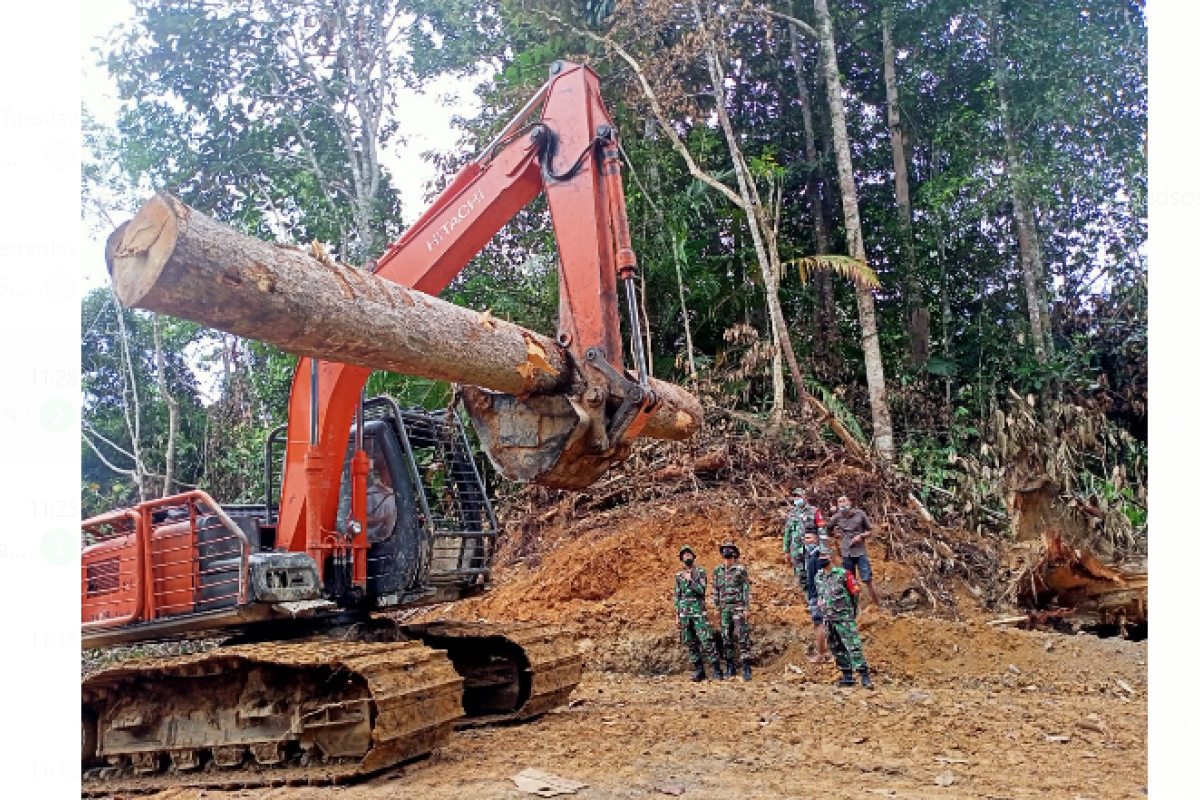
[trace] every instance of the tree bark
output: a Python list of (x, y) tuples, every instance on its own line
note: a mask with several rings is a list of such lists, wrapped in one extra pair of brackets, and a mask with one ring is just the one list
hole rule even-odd
[(130, 450), (129, 455), (133, 463), (130, 475), (137, 488), (140, 502), (145, 502), (149, 497), (146, 481), (147, 474), (141, 451), (140, 429), (141, 425), (141, 403), (137, 385), (137, 377), (133, 367), (129, 344), (129, 335), (125, 322), (122, 308), (118, 304), (115, 309), (121, 341), (123, 360), (127, 384), (123, 391), (122, 402), (127, 431), (130, 436)]
[[(821, 37), (820, 47), (824, 58), (824, 68), (847, 237), (847, 248), (850, 256), (865, 262), (866, 258), (855, 185), (831, 21), (826, 0), (814, 0), (817, 28)], [(884, 461), (890, 463), (894, 458), (893, 431), (875, 313), (874, 299), (869, 288), (857, 285), (855, 289), (862, 335), (862, 340), (876, 451)]]
[(165, 456), (163, 496), (169, 496), (172, 492), (175, 460), (176, 438), (178, 428), (179, 404), (170, 392), (166, 379), (165, 360), (162, 341), (160, 321), (156, 314), (153, 320), (153, 337), (155, 353), (157, 383), (168, 409), (168, 437)]
[[(950, 329), (951, 307), (949, 292), (949, 281), (944, 232), (941, 212), (934, 212), (933, 221), (937, 245), (937, 255), (940, 279), (940, 322), (942, 358), (948, 365), (953, 362), (953, 355)], [(935, 141), (931, 154), (931, 178), (935, 185), (939, 177), (941, 153)], [(945, 399), (948, 409), (950, 405), (954, 376), (950, 374), (945, 374)]]
[(993, 63), (993, 73), (997, 91), (1006, 158), (1006, 169), (1013, 207), (1013, 212), (1018, 242), (1022, 276), (1026, 297), (1034, 357), (1043, 364), (1046, 360), (1046, 342), (1048, 337), (1042, 310), (1042, 287), (1044, 276), (1036, 230), (1027, 193), (1026, 179), (1015, 132), (1008, 85), (1008, 72), (1002, 52), (1001, 34), (997, 5), (994, 0), (988, 4), (988, 24)]
[(679, 251), (683, 242), (671, 231), (671, 238), (672, 256), (675, 268), (685, 336), (685, 344), (689, 370), (689, 376), (694, 382), (698, 377), (688, 309), (686, 302), (686, 292), (680, 260)]
[[(117, 296), (124, 305), (166, 313), (235, 334), (273, 344), (291, 354), (477, 386), (514, 395), (567, 393), (579, 382), (569, 353), (549, 337), (404, 287), (370, 273), (313, 256), (299, 249), (272, 245), (237, 232), (163, 193), (148, 201), (133, 219), (110, 236), (109, 269)], [(682, 439), (694, 434), (703, 419), (699, 403), (682, 389), (650, 378), (651, 387), (663, 402), (642, 433), (653, 438)]]
[[(816, 177), (819, 185), (819, 199), (822, 210), (822, 218), (825, 223), (825, 242), (828, 252), (833, 252), (833, 238), (832, 229), (836, 215), (836, 209), (832, 202), (835, 192), (831, 189), (826, 164), (836, 163), (829, 119), (829, 104), (813, 100), (814, 129), (821, 132), (819, 161), (821, 168)], [(839, 344), (840, 333), (833, 279), (829, 272), (821, 271), (816, 278), (821, 306), (822, 317), (829, 330), (829, 361), (825, 364), (826, 374), (835, 378), (843, 373), (845, 366)], [(819, 45), (817, 51), (818, 69), (821, 62)], [(823, 84), (823, 80), (816, 85), (818, 89)]]
[(895, 52), (892, 37), (893, 24), (891, 8), (886, 6), (882, 10), (882, 36), (887, 112), (895, 179), (895, 192), (900, 224), (901, 242), (901, 271), (904, 287), (904, 303), (907, 326), (909, 365), (916, 370), (923, 370), (929, 358), (929, 310), (925, 304), (917, 274), (908, 169), (901, 123), (895, 64)]
[[(813, 220), (817, 254), (821, 255), (830, 253), (829, 234), (821, 188), (823, 182), (819, 155), (817, 150), (814, 121), (802, 54), (799, 44), (800, 32), (795, 23), (789, 23), (792, 57), (797, 77), (797, 94), (800, 101), (802, 121), (804, 128), (805, 158), (807, 171), (806, 188)], [(827, 272), (821, 271), (816, 274), (817, 301), (815, 351), (818, 363), (827, 364), (836, 345), (837, 328), (833, 294), (832, 276)]]

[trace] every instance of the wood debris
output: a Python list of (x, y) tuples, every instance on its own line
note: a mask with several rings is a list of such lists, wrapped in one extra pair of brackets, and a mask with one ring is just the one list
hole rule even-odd
[(511, 778), (519, 791), (543, 797), (551, 797), (567, 794), (574, 794), (589, 784), (572, 780), (531, 768), (527, 768)]

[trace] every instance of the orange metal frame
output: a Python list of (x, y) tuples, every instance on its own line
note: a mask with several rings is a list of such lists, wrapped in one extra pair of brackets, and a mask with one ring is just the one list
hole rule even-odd
[[(84, 631), (116, 627), (195, 611), (202, 583), (198, 516), (219, 511), (219, 507), (206, 492), (196, 490), (142, 503), (135, 508), (111, 512), (81, 522), (81, 531), (97, 533), (102, 540), (84, 550), (81, 566), (81, 626)], [(221, 599), (236, 595), (238, 604), (246, 602), (249, 544), (244, 535), (231, 521), (223, 521), (230, 530), (227, 538), (237, 539), (241, 560), (235, 587)], [(188, 509), (188, 518), (154, 524), (152, 520), (156, 511), (183, 507)], [(99, 588), (92, 583), (99, 580), (112, 583)], [(107, 528), (117, 528), (107, 536), (100, 532)]]
[[(543, 98), (541, 121), (557, 138), (548, 178), (544, 178), (539, 160), (539, 131), (520, 132), (461, 171), (422, 217), (378, 259), (378, 276), (432, 295), (439, 294), (510, 219), (544, 190), (547, 197), (560, 256), (560, 339), (580, 364), (589, 348), (597, 346), (618, 370), (622, 363), (616, 282), (637, 267), (630, 244), (615, 132), (603, 148), (601, 164), (593, 155), (598, 134), (613, 123), (601, 100), (597, 76), (588, 67), (560, 62), (560, 69), (538, 95)], [(323, 571), (325, 555), (345, 551), (345, 540), (334, 533), (343, 458), (359, 398), (371, 370), (324, 361), (318, 365), (318, 446), (310, 445), (310, 360), (302, 357), (296, 371), (289, 401), (288, 436), (276, 544), (292, 551), (306, 551)], [(352, 511), (364, 529), (352, 542), (355, 585), (365, 584), (365, 455), (355, 453)], [(552, 177), (569, 171), (579, 158), (579, 168), (561, 181)], [(507, 129), (525, 121), (520, 115)]]

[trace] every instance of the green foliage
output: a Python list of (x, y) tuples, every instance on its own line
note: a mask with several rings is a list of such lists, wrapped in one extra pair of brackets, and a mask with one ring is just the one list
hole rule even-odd
[(858, 443), (866, 447), (869, 441), (857, 419), (852, 412), (835, 393), (811, 378), (805, 378), (805, 389), (819, 398), (822, 402), (851, 434)]
[[(988, 441), (988, 419), (1013, 392), (1098, 409), (1137, 443), (1102, 463), (1082, 463), (1086, 491), (1122, 508), (1135, 528), (1145, 524), (1144, 501), (1112, 479), (1114, 465), (1142, 463), (1148, 409), (1146, 318), (1146, 28), (1140, 3), (1000, 2), (997, 37), (989, 28), (985, 5), (938, 1), (893, 6), (900, 102), (912, 191), (917, 288), (930, 313), (931, 357), (918, 368), (907, 366), (908, 318), (883, 85), (878, 3), (840, 4), (832, 8), (867, 259), (847, 259), (825, 95), (813, 46), (802, 40), (795, 65), (785, 25), (734, 7), (703, 3), (728, 71), (728, 113), (762, 200), (779, 214), (779, 249), (786, 268), (797, 267), (802, 280), (782, 282), (780, 301), (810, 388), (859, 439), (868, 440), (858, 420), (869, 419), (853, 280), (873, 289), (902, 467), (922, 481), (981, 505), (997, 480), (961, 467)], [(684, 320), (701, 375), (731, 374), (729, 361), (745, 354), (722, 337), (737, 324), (767, 336), (770, 326), (746, 214), (692, 174), (651, 113), (634, 72), (581, 30), (599, 31), (634, 54), (695, 163), (718, 181), (737, 186), (688, 6), (640, 4), (427, 0), (406, 6), (405, 46), (388, 51), (397, 86), (486, 71), (478, 118), (458, 120), (462, 141), (431, 155), (445, 183), (526, 102), (556, 59), (586, 60), (602, 77), (601, 91), (621, 138), (630, 229), (641, 270), (655, 376), (681, 382), (688, 373)], [(160, 187), (258, 237), (327, 241), (365, 261), (398, 233), (399, 206), (385, 172), (364, 223), (353, 172), (362, 150), (347, 146), (321, 91), (344, 91), (349, 76), (334, 54), (350, 44), (306, 24), (335, 6), (324, 2), (167, 4), (138, 0), (136, 21), (114, 33), (103, 57), (123, 92), (124, 112), (115, 131), (104, 131), (85, 115), (84, 195), (90, 208), (130, 208), (129, 195)], [(248, 499), (260, 491), (262, 438), (284, 418), (294, 359), (266, 346), (228, 340), (170, 322), (167, 329), (171, 389), (185, 404), (180, 477)], [(558, 274), (551, 220), (540, 200), (518, 214), (447, 289), (447, 299), (550, 334), (556, 329)], [(1043, 362), (1031, 350), (996, 84), (998, 62), (1009, 85), (1018, 156), (1036, 215), (1054, 349)], [(104, 335), (84, 336), (85, 391), (97, 430), (117, 438), (125, 428), (119, 360), (103, 295), (84, 302), (84, 327), (99, 318)], [(164, 409), (153, 384), (145, 319), (128, 314), (139, 384), (148, 399), (144, 436), (150, 464), (160, 464)], [(379, 372), (368, 382), (368, 392), (395, 394), (405, 403), (440, 405), (449, 399), (448, 386)], [(84, 501), (95, 508), (133, 489), (85, 451)], [(722, 387), (745, 408), (766, 409), (772, 394), (766, 360)], [(806, 163), (796, 80), (806, 80), (816, 121), (817, 163)], [(279, 37), (279, 19), (310, 35), (308, 58), (327, 69), (316, 81)], [(379, 142), (400, 145), (406, 122), (392, 93)], [(828, 252), (817, 254), (811, 175), (830, 230)], [(820, 286), (831, 286), (833, 338), (819, 337)], [(355, 252), (356, 232), (365, 224), (376, 238), (373, 252)], [(350, 13), (375, 14), (366, 0), (345, 4)], [(807, 15), (804, 4), (779, 10)]]

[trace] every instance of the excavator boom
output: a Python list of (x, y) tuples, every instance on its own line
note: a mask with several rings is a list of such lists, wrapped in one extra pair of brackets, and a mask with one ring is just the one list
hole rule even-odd
[[(329, 533), (336, 530), (344, 443), (354, 422), (362, 389), (372, 368), (382, 367), (462, 384), (461, 396), (486, 452), (504, 476), (558, 488), (583, 489), (625, 457), (638, 434), (684, 439), (698, 431), (703, 411), (685, 390), (649, 379), (634, 290), (636, 262), (629, 239), (616, 132), (601, 100), (596, 75), (586, 67), (557, 62), (547, 83), (492, 146), (460, 172), (409, 231), (380, 257), (373, 275), (244, 238), (165, 195), (154, 199), (110, 239), (109, 268), (122, 303), (178, 316), (231, 333), (267, 341), (301, 355), (290, 396), (286, 455), (276, 542), (293, 551), (307, 551), (321, 564)], [(560, 311), (558, 329), (552, 339), (489, 319), (473, 326), (476, 314), (433, 299), (518, 211), (541, 192), (546, 195), (559, 252)], [(616, 292), (619, 280), (626, 288), (636, 370), (625, 370)], [(356, 482), (367, 467), (357, 465)]]

